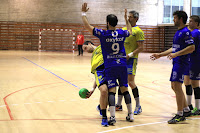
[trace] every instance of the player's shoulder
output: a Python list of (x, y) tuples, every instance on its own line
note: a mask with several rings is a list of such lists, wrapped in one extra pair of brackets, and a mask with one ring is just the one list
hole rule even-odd
[(101, 33), (105, 33), (106, 31), (102, 29), (94, 28), (94, 31), (96, 34)]

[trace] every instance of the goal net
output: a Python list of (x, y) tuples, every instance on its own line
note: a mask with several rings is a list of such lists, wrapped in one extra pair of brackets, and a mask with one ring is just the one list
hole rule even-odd
[(39, 32), (39, 40), (38, 51), (70, 51), (74, 52), (75, 46), (75, 32), (73, 30), (69, 29), (40, 29)]

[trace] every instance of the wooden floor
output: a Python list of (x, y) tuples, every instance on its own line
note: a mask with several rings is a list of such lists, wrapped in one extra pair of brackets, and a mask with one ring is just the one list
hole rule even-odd
[[(117, 122), (115, 126), (103, 127), (100, 125), (101, 119), (96, 109), (99, 102), (99, 92), (98, 88), (90, 98), (85, 100), (80, 98), (78, 94), (79, 89), (84, 87), (90, 90), (93, 84), (94, 77), (90, 72), (90, 62), (91, 54), (84, 53), (84, 56), (77, 56), (77, 53), (48, 52), (26, 51), (0, 51), (0, 129), (0, 133), (87, 133), (94, 133), (98, 132), (101, 133), (107, 132), (126, 133), (130, 132), (135, 133), (159, 133), (164, 132), (169, 133), (198, 132), (200, 125), (200, 117), (198, 116), (188, 118), (183, 124), (170, 125), (165, 121), (169, 120), (176, 111), (176, 103), (174, 94), (170, 87), (169, 78), (172, 66), (170, 61), (166, 58), (161, 58), (160, 60), (152, 61), (148, 58), (151, 54), (144, 53), (140, 55), (136, 78), (136, 82), (139, 89), (141, 99), (141, 103), (143, 111), (141, 115), (135, 116), (135, 121), (131, 123), (124, 121), (127, 114), (126, 106), (123, 100), (123, 111), (116, 113)], [(134, 110), (135, 102), (132, 96)], [(109, 111), (107, 116), (110, 116)]]

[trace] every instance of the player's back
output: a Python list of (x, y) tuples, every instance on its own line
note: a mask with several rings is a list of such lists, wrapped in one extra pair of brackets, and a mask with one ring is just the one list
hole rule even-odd
[(111, 67), (114, 66), (126, 66), (126, 55), (124, 46), (124, 42), (126, 37), (129, 36), (129, 32), (125, 30), (125, 31), (120, 29), (114, 30), (110, 30), (104, 31), (106, 30), (96, 29), (95, 27), (93, 34), (99, 38), (101, 43), (102, 53), (103, 55), (105, 68)]

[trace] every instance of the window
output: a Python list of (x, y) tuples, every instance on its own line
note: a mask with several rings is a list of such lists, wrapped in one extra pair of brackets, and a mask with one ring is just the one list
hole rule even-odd
[(200, 1), (198, 0), (192, 0), (192, 9), (191, 14), (194, 15), (199, 15), (200, 17)]
[(173, 12), (177, 10), (183, 10), (183, 0), (164, 0), (164, 12), (163, 19), (163, 23), (173, 23)]

